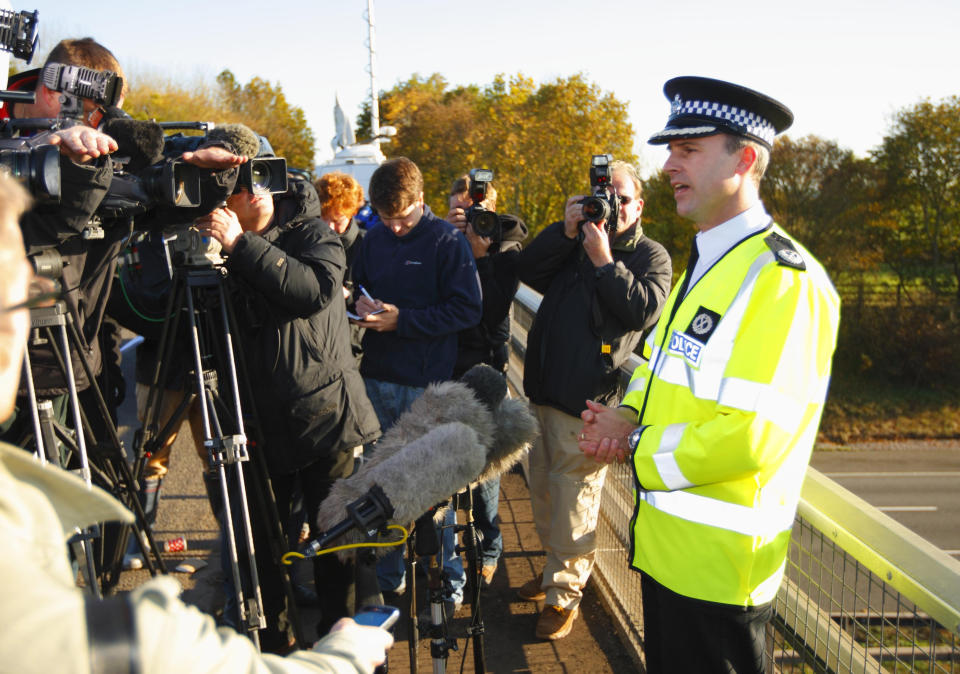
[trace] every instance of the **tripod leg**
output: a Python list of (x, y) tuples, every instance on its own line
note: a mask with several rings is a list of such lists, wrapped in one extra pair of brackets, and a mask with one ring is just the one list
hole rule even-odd
[[(279, 560), (289, 551), (268, 475), (268, 471), (262, 449), (250, 453), (253, 479), (252, 483), (258, 499), (258, 506), (264, 514), (265, 520), (270, 532), (267, 540), (273, 560)], [(254, 400), (242, 350), (234, 349), (232, 335), (235, 331), (236, 320), (222, 284), (218, 286), (222, 321), (225, 327), (226, 364), (235, 401), (238, 426), (241, 433), (245, 435), (241, 410), (241, 381), (243, 386), (243, 395), (249, 402)], [(292, 626), (297, 647), (303, 648), (306, 642), (288, 566), (279, 565), (280, 578), (287, 603), (287, 613)], [(254, 421), (253, 435), (256, 447), (263, 448), (265, 444), (259, 431), (260, 427), (256, 406), (251, 404), (248, 410)]]
[[(167, 573), (160, 551), (139, 501), (135, 481), (123, 450), (123, 446), (111, 415), (89, 364), (85, 358), (79, 358), (89, 383), (88, 390), (98, 409), (109, 443), (106, 449), (100, 456), (106, 463), (105, 469), (110, 471), (114, 478), (111, 482), (111, 492), (134, 512), (136, 527), (139, 527), (139, 534), (145, 538), (156, 562), (145, 554), (144, 559), (152, 576), (158, 572)], [(115, 550), (113, 559), (104, 573), (104, 586), (110, 588), (114, 588), (119, 579), (126, 542), (121, 535)], [(73, 321), (67, 321), (66, 326), (72, 344), (79, 352), (80, 346), (80, 338)], [(77, 399), (76, 414), (82, 423), (78, 428), (83, 428), (89, 433), (90, 426)], [(69, 358), (64, 358), (67, 368), (73, 373)]]
[(94, 597), (101, 600), (103, 596), (97, 581), (97, 577), (93, 555), (92, 542), (94, 537), (99, 536), (98, 527), (92, 527), (84, 531), (78, 531), (69, 542), (70, 547), (81, 568), (87, 588)]
[[(188, 287), (185, 292), (194, 361), (194, 374), (196, 381), (196, 389), (202, 397), (201, 413), (206, 447), (210, 453), (210, 465), (216, 467), (224, 500), (224, 539), (227, 545), (239, 621), (238, 627), (250, 637), (256, 647), (260, 649), (259, 631), (266, 627), (266, 623), (255, 562), (253, 540), (242, 471), (239, 462), (246, 460), (246, 440), (241, 434), (224, 439), (216, 412), (213, 393), (205, 377), (200, 346), (200, 338), (192, 289)], [(234, 510), (226, 465), (236, 465), (235, 482), (239, 491), (241, 522), (246, 547), (252, 596), (248, 604), (240, 572), (237, 532), (234, 523)]]
[(428, 604), (430, 608), (429, 622), (426, 629), (430, 638), (430, 647), (434, 674), (441, 674), (446, 671), (446, 665), (450, 649), (456, 649), (456, 643), (448, 638), (447, 629), (447, 618), (444, 607), (443, 588), (443, 571), (437, 556), (442, 550), (440, 539), (433, 517), (433, 511), (429, 511), (417, 519), (414, 527), (416, 542), (413, 553), (418, 557), (427, 560), (428, 590)]
[(28, 349), (24, 349), (23, 365), (28, 396), (28, 402), (34, 429), (35, 447), (38, 458), (43, 465), (49, 462), (60, 463), (53, 458), (56, 454), (56, 444), (51, 442), (53, 430), (49, 425), (45, 427), (41, 425), (41, 413), (39, 409), (39, 405), (46, 405), (46, 415), (52, 416), (52, 403), (48, 401), (42, 401), (38, 403), (34, 386), (32, 370)]

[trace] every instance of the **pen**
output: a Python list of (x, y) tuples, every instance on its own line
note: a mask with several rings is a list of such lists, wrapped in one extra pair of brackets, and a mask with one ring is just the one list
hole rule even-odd
[(375, 302), (374, 298), (369, 294), (362, 284), (358, 284), (358, 286), (363, 295), (372, 302)]

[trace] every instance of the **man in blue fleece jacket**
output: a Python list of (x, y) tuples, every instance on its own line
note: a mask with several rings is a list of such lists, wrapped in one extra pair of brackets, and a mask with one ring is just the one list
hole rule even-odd
[[(452, 378), (457, 355), (457, 332), (478, 325), (482, 314), (480, 283), (470, 246), (453, 225), (435, 216), (424, 203), (422, 174), (414, 162), (402, 156), (385, 161), (370, 178), (369, 197), (382, 222), (367, 232), (353, 266), (358, 324), (366, 328), (360, 372), (384, 433), (430, 383)], [(445, 550), (444, 567), (449, 576), (446, 600), (454, 608), (461, 603), (465, 577), (460, 560), (452, 550)], [(382, 590), (402, 592), (405, 584), (401, 555), (392, 553), (378, 567)]]

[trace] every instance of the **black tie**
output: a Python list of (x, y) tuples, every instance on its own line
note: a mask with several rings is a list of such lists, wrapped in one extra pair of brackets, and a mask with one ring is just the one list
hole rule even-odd
[(678, 297), (682, 300), (690, 286), (690, 279), (695, 269), (699, 256), (696, 238), (694, 238), (691, 247), (691, 249), (686, 268), (685, 276), (681, 291)]
[(692, 244), (690, 253), (683, 281), (677, 295), (673, 306), (668, 324), (672, 321), (689, 288), (691, 275), (692, 275), (699, 257), (698, 249), (696, 239), (694, 237)]

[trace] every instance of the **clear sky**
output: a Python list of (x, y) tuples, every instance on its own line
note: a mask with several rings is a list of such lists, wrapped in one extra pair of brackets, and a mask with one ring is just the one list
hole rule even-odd
[[(377, 0), (374, 8), (378, 89), (385, 90), (415, 74), (441, 73), (451, 84), (488, 84), (497, 73), (522, 73), (539, 83), (579, 73), (627, 103), (635, 134), (635, 149), (646, 172), (664, 159), (664, 150), (645, 145), (647, 136), (664, 125), (669, 107), (662, 94), (663, 81), (677, 75), (703, 75), (732, 81), (764, 92), (787, 104), (797, 117), (790, 135), (818, 134), (862, 155), (880, 143), (894, 111), (928, 97), (934, 100), (960, 93), (960, 3), (956, 0), (806, 0), (788, 3), (771, 0), (652, 2), (617, 0), (602, 2), (559, 0), (488, 0), (469, 3), (434, 0)], [(349, 118), (354, 121), (369, 93), (366, 0), (270, 1), (139, 0), (87, 2), (39, 0), (27, 6), (12, 0), (14, 9), (39, 9), (41, 41), (90, 35), (111, 48), (134, 82), (145, 73), (160, 74), (192, 84), (212, 80), (219, 71), (228, 67), (243, 84), (255, 75), (281, 85), (290, 102), (302, 108), (317, 139), (317, 161), (332, 157), (334, 96), (338, 94)]]

